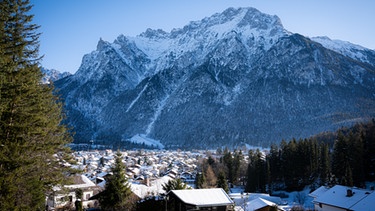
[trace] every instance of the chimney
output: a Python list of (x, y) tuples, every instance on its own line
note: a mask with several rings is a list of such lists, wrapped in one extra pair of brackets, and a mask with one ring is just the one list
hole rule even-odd
[(150, 179), (147, 175), (146, 180), (146, 186), (150, 187)]
[(353, 195), (353, 191), (351, 189), (347, 189), (347, 193), (346, 197), (352, 197)]

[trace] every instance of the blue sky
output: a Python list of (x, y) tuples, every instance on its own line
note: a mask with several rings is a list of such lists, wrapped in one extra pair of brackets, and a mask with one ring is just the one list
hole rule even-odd
[(34, 22), (41, 26), (40, 49), (40, 54), (44, 55), (42, 66), (73, 73), (79, 68), (83, 55), (95, 50), (99, 38), (111, 42), (119, 35), (135, 36), (143, 32), (148, 28), (161, 29), (168, 32), (174, 28), (180, 28), (192, 21), (198, 20), (224, 10), (229, 7), (253, 7), (265, 13), (278, 16), (288, 31), (311, 37), (316, 36), (327, 36), (333, 39), (345, 40), (375, 50), (375, 0), (362, 0), (358, 1), (348, 0), (183, 0), (57, 0), (30, 0), (34, 7), (31, 12), (35, 15)]

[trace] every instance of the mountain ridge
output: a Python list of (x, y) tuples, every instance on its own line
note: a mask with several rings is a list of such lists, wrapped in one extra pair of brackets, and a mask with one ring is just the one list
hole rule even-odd
[(71, 73), (67, 72), (61, 72), (55, 69), (49, 69), (42, 67), (41, 66), (41, 71), (43, 75), (42, 79), (42, 83), (44, 84), (48, 84), (52, 81), (53, 82), (63, 78), (71, 75)]
[[(365, 119), (373, 117), (375, 111), (372, 107), (375, 101), (375, 68), (374, 52), (364, 48), (335, 48), (329, 40), (321, 43), (298, 34), (293, 34), (284, 29), (278, 17), (264, 14), (253, 8), (229, 8), (222, 13), (218, 13), (198, 21), (194, 21), (180, 29), (173, 29), (170, 33), (159, 30), (148, 29), (137, 37), (127, 37), (121, 34), (112, 44), (100, 39), (96, 50), (84, 56), (82, 64), (75, 75), (59, 80), (55, 83), (65, 101), (68, 123), (75, 127), (75, 142), (85, 142), (92, 140), (105, 143), (125, 141), (138, 134), (159, 140), (168, 147), (194, 147), (199, 148), (221, 146), (225, 143), (232, 146), (242, 143), (249, 143), (253, 144), (277, 142), (284, 138), (305, 137), (349, 123), (355, 119)], [(359, 58), (354, 55), (366, 55)], [(358, 54), (350, 54), (351, 50)], [(365, 105), (357, 105), (361, 101)]]

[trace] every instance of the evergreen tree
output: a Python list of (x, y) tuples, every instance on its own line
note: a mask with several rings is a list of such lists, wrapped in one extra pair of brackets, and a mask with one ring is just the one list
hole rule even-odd
[(268, 159), (266, 159), (266, 166), (265, 175), (266, 175), (265, 177), (267, 186), (266, 189), (267, 191), (271, 196), (272, 192), (272, 186), (271, 177), (270, 164)]
[(241, 168), (241, 163), (243, 160), (243, 156), (241, 151), (234, 151), (233, 153), (228, 150), (230, 149), (225, 148), (223, 158), (222, 156), (222, 161), (226, 168), (227, 177), (230, 183), (237, 183), (240, 176)]
[(330, 167), (330, 160), (328, 144), (321, 144), (320, 149), (321, 154), (320, 159), (320, 177), (323, 185), (327, 183), (329, 181)]
[(211, 167), (214, 163), (215, 165), (215, 160), (213, 159), (211, 155), (210, 155), (207, 160), (207, 162)]
[[(67, 151), (66, 144), (70, 142), (71, 138), (65, 126), (60, 124), (63, 118), (61, 105), (53, 94), (53, 86), (41, 84), (42, 73), (38, 65), (39, 60), (38, 51), (39, 46), (38, 39), (40, 34), (36, 32), (39, 27), (31, 23), (33, 16), (29, 14), (32, 7), (29, 0), (6, 0), (0, 2), (0, 103), (0, 206), (2, 210), (41, 210), (45, 208), (45, 195), (54, 185), (61, 184), (65, 178), (63, 173), (69, 170), (61, 167), (61, 161)], [(54, 155), (59, 155), (61, 160), (56, 159)]]
[(200, 189), (206, 187), (206, 180), (204, 174), (205, 173), (200, 173), (202, 172), (198, 173), (195, 179), (195, 187), (196, 189)]
[(222, 161), (226, 168), (226, 173), (230, 183), (233, 183), (233, 176), (234, 178), (233, 171), (234, 168), (233, 163), (233, 158), (232, 153), (228, 150), (230, 149), (226, 148), (224, 150), (224, 154), (222, 158)]
[(270, 152), (267, 159), (269, 160), (270, 172), (270, 181), (273, 182), (281, 181), (281, 176), (282, 172), (280, 164), (281, 160), (280, 157), (281, 151), (276, 144), (272, 144), (270, 148)]
[(367, 123), (368, 124), (363, 125), (364, 131), (363, 144), (364, 142), (364, 162), (365, 176), (366, 176), (365, 180), (370, 181), (374, 181), (375, 179), (375, 173), (374, 175), (375, 169), (375, 162), (374, 164), (375, 158), (375, 119), (371, 119), (373, 120)]
[(99, 165), (100, 167), (104, 167), (105, 165), (105, 161), (104, 157), (101, 157), (99, 160)]
[(349, 133), (349, 139), (348, 148), (350, 149), (349, 154), (350, 155), (349, 164), (352, 168), (347, 170), (347, 174), (352, 176), (352, 185), (355, 185), (361, 187), (365, 186), (365, 160), (364, 162), (365, 153), (363, 141), (364, 137), (363, 136), (363, 132), (361, 128), (358, 128), (359, 131), (353, 131), (353, 133)]
[(351, 154), (351, 153), (356, 150), (352, 148), (350, 142), (349, 138), (345, 136), (342, 132), (339, 132), (337, 138), (337, 139), (334, 144), (332, 170), (336, 177), (340, 179), (340, 184), (344, 185), (348, 185), (353, 183), (352, 171), (352, 167), (351, 160), (354, 159)]
[(100, 193), (99, 201), (102, 209), (107, 210), (131, 210), (132, 206), (133, 206), (130, 186), (126, 177), (126, 168), (122, 160), (122, 154), (118, 151), (116, 154), (114, 166), (111, 169), (112, 175), (109, 175), (106, 182), (105, 189), (102, 193)]
[(345, 175), (343, 175), (343, 178), (341, 184), (347, 186), (352, 187), (353, 185), (353, 176), (352, 172), (351, 167), (348, 161), (346, 161), (345, 168), (346, 166), (345, 171)]
[(250, 150), (249, 153), (249, 160), (247, 172), (247, 182), (245, 187), (245, 191), (248, 192), (255, 192), (256, 190), (257, 182), (255, 166), (256, 158), (253, 150)]
[(245, 187), (245, 191), (248, 192), (265, 192), (266, 190), (267, 174), (266, 169), (267, 171), (267, 166), (261, 152), (260, 152), (258, 148), (255, 152), (252, 150), (249, 151), (249, 161), (247, 173), (247, 182)]
[(162, 185), (164, 191), (167, 193), (172, 190), (178, 190), (189, 189), (187, 185), (184, 183), (183, 182), (179, 177), (178, 179), (170, 180), (166, 184)]
[(225, 174), (222, 172), (220, 172), (218, 176), (217, 185), (218, 188), (221, 188), (228, 193), (229, 193), (229, 189), (227, 181), (225, 177)]
[(235, 151), (234, 154), (232, 164), (233, 162), (233, 167), (232, 172), (233, 170), (232, 177), (232, 183), (233, 183), (237, 184), (238, 180), (239, 176), (240, 178), (239, 172), (240, 174), (241, 162), (243, 161), (243, 157), (241, 149), (240, 151)]

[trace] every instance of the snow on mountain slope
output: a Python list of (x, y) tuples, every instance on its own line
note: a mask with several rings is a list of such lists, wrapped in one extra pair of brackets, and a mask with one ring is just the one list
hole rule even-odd
[(42, 67), (41, 70), (43, 74), (42, 83), (45, 84), (49, 84), (51, 80), (52, 81), (55, 81), (61, 79), (70, 75), (71, 75), (70, 73), (66, 72), (61, 72), (57, 70), (53, 69), (47, 69)]
[(121, 35), (112, 43), (100, 39), (96, 50), (84, 56), (81, 66), (76, 74), (60, 80), (55, 83), (65, 101), (68, 121), (75, 129), (75, 142), (83, 142), (90, 140), (105, 143), (139, 139), (138, 134), (142, 134), (142, 140), (159, 140), (166, 147), (190, 147), (201, 148), (227, 145), (234, 146), (239, 143), (256, 144), (266, 144), (294, 137), (304, 137), (326, 130), (331, 130), (354, 121), (370, 118), (375, 115), (375, 58), (373, 51), (344, 43), (339, 45), (335, 42), (321, 38), (310, 39), (298, 34), (293, 34), (284, 29), (278, 17), (265, 14), (253, 8), (231, 8), (198, 21), (194, 21), (179, 29), (174, 29), (170, 32), (148, 29), (143, 33), (135, 37)]
[(189, 60), (184, 62), (181, 67), (193, 64), (197, 65), (197, 61), (201, 61), (217, 45), (217, 41), (223, 39), (227, 39), (236, 34), (244, 42), (249, 44), (250, 47), (257, 47), (261, 46), (263, 49), (267, 50), (281, 37), (289, 34), (283, 27), (280, 20), (277, 16), (272, 16), (264, 14), (253, 8), (241, 8), (237, 9), (231, 8), (222, 13), (218, 13), (212, 16), (199, 21), (195, 21), (186, 26), (181, 29), (175, 29), (168, 33), (161, 30), (156, 30), (148, 29), (143, 33), (136, 37), (126, 37), (130, 40), (153, 61), (155, 61), (155, 72), (167, 68), (171, 61), (181, 58), (189, 54)]
[(319, 37), (313, 37), (311, 38), (312, 40), (321, 44), (325, 47), (332, 50), (349, 57), (353, 59), (361, 61), (365, 63), (373, 64), (375, 60), (375, 51), (366, 48), (359, 45), (356, 45), (351, 43), (347, 41), (336, 40), (332, 40), (329, 38), (325, 36), (321, 36)]
[(164, 148), (163, 144), (160, 143), (160, 141), (149, 138), (144, 134), (136, 134), (132, 138), (131, 137), (129, 141), (136, 144), (143, 144), (148, 146), (152, 146), (156, 148), (162, 149)]

